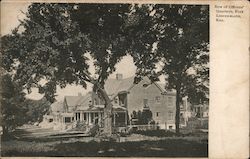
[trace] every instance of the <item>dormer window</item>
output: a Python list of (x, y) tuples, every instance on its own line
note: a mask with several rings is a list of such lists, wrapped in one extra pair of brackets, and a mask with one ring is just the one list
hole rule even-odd
[(114, 99), (114, 103), (117, 104), (118, 104), (118, 98), (116, 96)]

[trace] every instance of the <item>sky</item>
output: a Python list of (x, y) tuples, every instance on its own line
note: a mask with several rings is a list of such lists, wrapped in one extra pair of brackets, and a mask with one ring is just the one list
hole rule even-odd
[[(21, 20), (25, 18), (25, 15), (21, 12), (26, 12), (28, 7), (30, 3), (24, 2), (19, 2), (21, 1), (13, 3), (9, 2), (2, 2), (1, 5), (1, 35), (5, 35), (11, 33), (11, 32), (15, 27), (19, 25), (19, 19)], [(131, 77), (131, 76), (135, 75), (136, 68), (134, 64), (133, 63), (133, 58), (130, 56), (126, 56), (117, 64), (116, 69), (116, 71), (112, 74), (111, 74), (109, 78), (114, 78), (117, 73), (123, 74), (123, 78)], [(73, 85), (68, 85), (63, 89), (57, 88), (57, 91), (56, 96), (57, 94), (56, 100), (59, 101), (63, 100), (64, 96), (69, 95), (74, 96), (79, 94), (77, 93), (81, 93), (83, 95), (90, 91), (91, 91), (91, 86), (92, 85), (88, 84), (86, 89), (81, 86)], [(31, 94), (26, 95), (26, 97), (31, 99), (38, 100), (42, 98), (43, 94), (38, 94), (38, 89), (34, 88), (33, 88)], [(160, 81), (162, 82), (164, 81), (164, 77), (160, 77)], [(89, 71), (94, 70), (94, 66), (91, 66)]]

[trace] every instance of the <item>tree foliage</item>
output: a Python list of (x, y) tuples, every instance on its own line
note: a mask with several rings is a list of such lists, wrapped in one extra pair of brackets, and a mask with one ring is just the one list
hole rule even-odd
[(40, 123), (43, 119), (43, 115), (47, 114), (50, 108), (51, 103), (46, 100), (46, 98), (41, 98), (43, 99), (37, 100), (26, 99), (23, 104), (27, 111), (24, 115), (24, 116), (26, 123), (33, 123), (38, 122)]
[(23, 92), (22, 94), (22, 89), (14, 82), (13, 81), (10, 75), (6, 74), (1, 77), (1, 115), (0, 113), (1, 121), (1, 125), (3, 129), (3, 133), (5, 134), (13, 130), (18, 126), (22, 126), (25, 122), (24, 114), (28, 111), (27, 110), (23, 105), (24, 99), (25, 101), (24, 94)]
[(136, 119), (138, 120), (134, 123), (140, 125), (145, 125), (151, 123), (149, 122), (153, 122), (152, 113), (149, 109), (144, 109), (141, 111), (142, 110), (134, 111), (133, 111), (131, 115), (131, 119)]
[(162, 10), (161, 19), (167, 19), (167, 23), (161, 23), (160, 20), (158, 24), (164, 29), (159, 39), (158, 48), (161, 57), (164, 64), (163, 67), (163, 73), (166, 75), (167, 89), (176, 89), (176, 132), (179, 133), (180, 109), (180, 104), (183, 96), (188, 96), (189, 101), (194, 104), (206, 102), (208, 101), (208, 83), (209, 71), (208, 66), (209, 58), (208, 54), (209, 40), (209, 15), (208, 6), (190, 5), (171, 5), (164, 7), (159, 4), (159, 10)]
[[(141, 72), (146, 72), (154, 76), (165, 75), (166, 79), (166, 90), (176, 90), (176, 132), (179, 133), (180, 111), (180, 104), (183, 96), (188, 96), (189, 101), (193, 104), (208, 102), (208, 76), (209, 71), (208, 67), (209, 57), (208, 53), (209, 43), (209, 26), (208, 19), (209, 21), (208, 6), (194, 5), (164, 5), (158, 4), (156, 5), (152, 5), (150, 10), (151, 18), (150, 27), (143, 30), (150, 35), (152, 34), (155, 36), (153, 42), (150, 44), (154, 44), (156, 49), (152, 51), (147, 50), (146, 53), (142, 51), (136, 53), (136, 57), (146, 57), (145, 60), (138, 58), (137, 70), (137, 74), (141, 74)], [(140, 41), (143, 43), (136, 45), (141, 46), (148, 46), (148, 42), (144, 41)], [(161, 64), (161, 69), (156, 70), (155, 63)], [(150, 61), (150, 57), (153, 57), (154, 61)]]
[[(167, 75), (166, 80), (168, 89), (177, 89), (177, 87), (181, 87), (181, 96), (189, 95), (189, 98), (193, 103), (198, 102), (202, 102), (206, 101), (206, 95), (201, 93), (208, 93), (208, 70), (209, 55), (208, 57), (209, 39), (208, 6), (190, 5), (181, 5), (165, 6), (159, 5), (159, 10), (164, 10), (161, 17), (162, 18), (168, 19), (166, 23), (159, 22), (158, 24), (161, 25), (164, 30), (162, 34), (160, 34), (160, 39), (158, 45), (158, 50), (161, 55), (164, 64), (163, 71), (164, 74)], [(195, 99), (199, 99), (199, 101), (195, 101)]]
[[(126, 33), (124, 30), (127, 16), (130, 11), (130, 5), (126, 4), (77, 4), (35, 3), (29, 6), (26, 19), (22, 21), (20, 26), (13, 33), (2, 38), (3, 44), (2, 53), (3, 51), (3, 67), (9, 71), (15, 70), (15, 80), (26, 89), (30, 92), (31, 87), (39, 87), (40, 93), (44, 93), (46, 98), (53, 102), (55, 97), (56, 88), (57, 84), (63, 88), (68, 84), (76, 83), (86, 87), (86, 82), (91, 82), (94, 86), (94, 91), (98, 93), (105, 101), (106, 109), (104, 113), (106, 117), (109, 130), (111, 126), (111, 116), (112, 106), (111, 101), (104, 89), (104, 82), (111, 73), (115, 71), (115, 64), (120, 61), (123, 56), (127, 54), (128, 47), (126, 39)], [(93, 58), (96, 71), (94, 75), (88, 71), (89, 65), (89, 55)], [(47, 82), (45, 84), (41, 82), (43, 80)], [(19, 31), (21, 27), (24, 31)]]

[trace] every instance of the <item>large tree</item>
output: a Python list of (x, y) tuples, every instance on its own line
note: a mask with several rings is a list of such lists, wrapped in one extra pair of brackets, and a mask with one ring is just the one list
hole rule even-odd
[(176, 118), (175, 116), (176, 133), (179, 133), (180, 113), (180, 105), (183, 97), (188, 96), (189, 101), (192, 103), (199, 104), (208, 101), (208, 84), (209, 70), (208, 66), (209, 58), (209, 13), (208, 6), (194, 5), (156, 5), (157, 10), (156, 14), (159, 14), (160, 19), (158, 20), (158, 24), (163, 30), (159, 37), (158, 49), (159, 55), (162, 57), (163, 67), (162, 73), (166, 75), (166, 88), (176, 90)]
[(142, 5), (138, 11), (139, 15), (143, 11), (149, 15), (149, 16), (140, 16), (139, 20), (143, 17), (145, 21), (139, 21), (140, 26), (145, 29), (134, 38), (132, 35), (135, 45), (132, 44), (133, 50), (133, 55), (137, 69), (137, 73), (138, 77), (146, 75), (152, 78), (150, 80), (157, 80), (158, 75), (165, 75), (166, 83), (166, 90), (176, 91), (176, 113), (175, 117), (176, 133), (179, 134), (180, 114), (180, 105), (184, 96), (188, 96), (189, 101), (193, 104), (200, 104), (208, 101), (208, 76), (209, 71), (208, 67), (209, 57), (208, 51), (209, 43), (209, 15), (208, 6), (194, 5), (164, 5), (159, 4), (155, 5)]
[[(112, 113), (112, 104), (104, 88), (104, 84), (109, 75), (115, 71), (115, 66), (127, 52), (129, 46), (126, 38), (125, 25), (132, 7), (128, 4), (72, 4), (36, 3), (28, 6), (27, 18), (21, 22), (21, 25), (14, 30), (12, 34), (2, 37), (3, 45), (2, 49), (3, 55), (3, 67), (10, 72), (14, 70), (14, 79), (21, 85), (30, 92), (31, 88), (35, 87), (39, 88), (40, 93), (44, 93), (46, 98), (53, 102), (55, 95), (57, 85), (64, 87), (68, 84), (79, 84), (86, 88), (86, 82), (93, 84), (94, 91), (105, 101), (104, 120), (104, 133), (108, 135), (112, 133), (111, 117)], [(95, 73), (91, 74), (88, 69), (89, 67), (89, 56), (94, 60)], [(40, 81), (46, 81), (45, 84)]]

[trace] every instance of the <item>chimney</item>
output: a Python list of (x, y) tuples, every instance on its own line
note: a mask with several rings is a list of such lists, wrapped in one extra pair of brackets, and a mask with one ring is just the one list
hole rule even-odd
[(123, 75), (118, 73), (116, 75), (116, 80), (122, 80), (123, 79)]
[(82, 96), (82, 95), (79, 91), (78, 96)]

